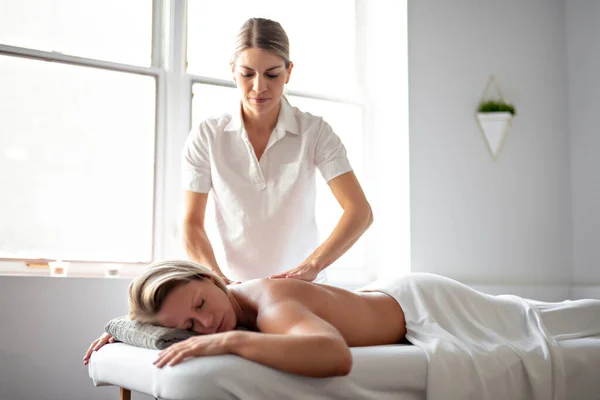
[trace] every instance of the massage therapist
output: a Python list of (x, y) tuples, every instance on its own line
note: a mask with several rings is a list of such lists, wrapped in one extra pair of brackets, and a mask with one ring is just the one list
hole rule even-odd
[[(269, 19), (253, 18), (245, 22), (239, 33), (231, 63), (232, 74), (240, 93), (240, 103), (220, 117), (206, 119), (190, 132), (183, 150), (183, 187), (185, 191), (185, 209), (183, 229), (184, 247), (190, 259), (208, 267), (228, 283), (264, 277), (298, 279), (321, 282), (326, 280), (326, 268), (348, 250), (368, 228), (373, 220), (371, 208), (349, 163), (344, 146), (332, 129), (323, 119), (301, 111), (291, 106), (283, 95), (284, 85), (289, 82), (293, 68), (289, 55), (288, 37), (280, 24)], [(344, 211), (338, 223), (325, 241), (320, 244), (315, 214), (316, 184), (314, 177), (317, 169)], [(211, 190), (214, 200), (217, 225), (225, 254), (227, 269), (219, 266), (205, 229), (205, 214), (208, 195)], [(325, 73), (335, 73), (331, 66), (323, 66)]]

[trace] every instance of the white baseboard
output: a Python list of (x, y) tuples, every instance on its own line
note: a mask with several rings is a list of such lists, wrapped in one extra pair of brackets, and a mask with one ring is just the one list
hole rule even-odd
[(528, 299), (551, 302), (556, 302), (568, 299), (572, 299), (572, 289), (571, 285), (567, 284), (531, 285), (505, 285), (483, 284), (471, 284), (470, 287), (482, 292), (494, 295), (507, 294), (516, 295)]
[(589, 299), (600, 299), (600, 285), (594, 285), (586, 286), (578, 285), (572, 286), (567, 284), (563, 285), (553, 284), (555, 285), (468, 285), (475, 289), (486, 293), (495, 295), (502, 294), (511, 294), (534, 300), (554, 302), (566, 300)]
[(571, 288), (571, 297), (574, 299), (586, 299), (584, 298), (593, 299), (600, 299), (600, 285), (586, 286), (576, 285)]

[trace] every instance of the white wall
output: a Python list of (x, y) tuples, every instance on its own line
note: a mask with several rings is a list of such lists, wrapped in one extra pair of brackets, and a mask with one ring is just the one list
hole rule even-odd
[[(569, 147), (567, 124), (567, 70), (565, 36), (565, 6), (563, 0), (493, 1), (467, 0), (420, 0), (409, 2), (409, 39), (412, 271), (429, 271), (476, 283), (570, 283), (572, 279)], [(474, 117), (475, 109), (490, 74), (496, 74), (505, 99), (515, 104), (518, 112), (498, 160), (492, 161)]]
[(598, 116), (600, 108), (600, 80), (597, 75), (600, 70), (600, 2), (585, 0), (568, 0), (566, 4), (568, 63), (568, 102), (571, 157), (572, 202), (573, 206), (573, 252), (574, 284), (579, 285), (600, 284), (600, 133)]

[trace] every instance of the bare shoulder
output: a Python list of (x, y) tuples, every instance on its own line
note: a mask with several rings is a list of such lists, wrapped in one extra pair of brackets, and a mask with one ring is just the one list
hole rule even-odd
[(284, 299), (289, 300), (297, 299), (301, 301), (312, 293), (315, 293), (323, 290), (320, 285), (295, 279), (274, 279), (262, 278), (244, 282), (239, 287), (247, 296), (263, 303), (278, 302)]
[(324, 285), (303, 281), (296, 279), (256, 279), (231, 287), (235, 292), (244, 296), (254, 307), (258, 311), (283, 303), (296, 303), (308, 309), (312, 309), (327, 297), (332, 296), (330, 292)]
[(263, 333), (293, 333), (326, 332), (332, 334), (340, 334), (319, 314), (319, 306), (328, 294), (320, 285), (295, 279), (267, 279), (254, 283), (254, 290), (261, 290), (257, 296), (256, 321), (257, 328)]

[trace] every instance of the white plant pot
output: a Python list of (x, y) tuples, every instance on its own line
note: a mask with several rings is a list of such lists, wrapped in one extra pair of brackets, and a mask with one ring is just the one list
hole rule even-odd
[(506, 112), (489, 112), (487, 113), (477, 113), (477, 118), (491, 154), (495, 160), (500, 151), (504, 142), (513, 117), (512, 113)]

